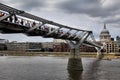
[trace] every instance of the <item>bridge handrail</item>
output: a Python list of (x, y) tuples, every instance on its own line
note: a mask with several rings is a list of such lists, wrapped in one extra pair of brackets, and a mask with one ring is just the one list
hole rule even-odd
[[(11, 15), (13, 16), (6, 18), (8, 19), (2, 20), (4, 21), (17, 24), (20, 25), (25, 26), (30, 28), (33, 27), (36, 25), (40, 24), (40, 21), (38, 24), (38, 21), (33, 21), (28, 19), (26, 19), (23, 17), (16, 15)], [(41, 26), (41, 28), (38, 28), (44, 31), (46, 31), (46, 28), (51, 28), (53, 27), (47, 26)], [(58, 30), (57, 32), (55, 30), (55, 34), (56, 33), (63, 33), (67, 31), (62, 30)], [(0, 11), (0, 13), (3, 13), (4, 15), (8, 15), (8, 14)], [(35, 25), (33, 26), (33, 23), (35, 22)], [(17, 19), (18, 20), (15, 20), (15, 16)], [(69, 35), (72, 35), (70, 32)], [(56, 28), (52, 28), (54, 29), (56, 29)], [(67, 33), (68, 33), (69, 32), (67, 32)], [(75, 35), (75, 34), (74, 33), (74, 35)]]
[(8, 13), (13, 14), (19, 15), (19, 16), (27, 18), (32, 19), (36, 21), (37, 21), (49, 24), (56, 26), (67, 28), (76, 30), (81, 31), (87, 31), (90, 32), (87, 30), (83, 30), (75, 28), (74, 28), (60, 24), (49, 20), (44, 19), (40, 17), (38, 17), (34, 15), (28, 13), (24, 11), (13, 8), (9, 6), (5, 5), (1, 3), (0, 4), (0, 10), (5, 11)]

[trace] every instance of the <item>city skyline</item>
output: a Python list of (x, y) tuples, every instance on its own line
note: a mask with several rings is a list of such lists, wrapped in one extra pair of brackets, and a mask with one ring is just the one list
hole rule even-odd
[[(82, 0), (63, 0), (59, 1), (53, 0), (43, 0), (45, 1), (39, 0), (34, 1), (30, 0), (24, 0), (26, 1), (20, 0), (19, 1), (13, 0), (1, 0), (1, 3), (5, 4), (12, 7), (22, 10), (46, 19), (51, 20), (58, 23), (81, 29), (90, 30), (92, 30), (96, 39), (99, 40), (99, 35), (103, 28), (105, 22), (107, 24), (107, 28), (109, 31), (112, 37), (116, 38), (115, 37), (120, 35), (119, 30), (119, 21), (120, 17), (119, 12), (120, 12), (119, 5), (120, 1), (118, 0)], [(11, 41), (26, 42), (26, 41), (33, 42), (49, 42), (53, 40), (54, 39), (46, 39), (39, 37), (28, 37), (22, 34), (0, 34), (0, 38), (7, 39)]]

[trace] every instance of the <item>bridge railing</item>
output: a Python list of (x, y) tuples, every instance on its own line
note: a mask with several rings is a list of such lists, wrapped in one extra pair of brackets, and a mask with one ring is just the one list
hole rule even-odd
[[(26, 19), (14, 14), (11, 14), (12, 15), (2, 21), (6, 21), (12, 23), (19, 24), (17, 25), (22, 25), (28, 27), (32, 27), (34, 22), (35, 21), (33, 21)], [(0, 17), (2, 17), (8, 15), (9, 15), (9, 13), (7, 13), (0, 11)], [(35, 22), (37, 25), (38, 23), (37, 21), (37, 23)]]
[[(9, 13), (4, 11), (1, 12), (5, 15), (6, 15), (10, 14), (11, 16), (3, 20), (5, 21), (16, 24), (31, 28), (32, 27), (33, 27), (39, 24), (42, 24), (44, 22), (29, 20), (31, 19), (25, 18), (25, 17), (14, 14)], [(40, 29), (49, 33), (49, 32), (53, 32), (51, 31), (56, 30), (52, 33), (58, 33), (59, 34), (60, 32), (61, 36), (69, 35), (67, 36), (69, 37), (74, 36), (78, 35), (76, 33), (72, 34), (74, 33), (71, 33), (71, 29), (75, 30), (73, 29), (75, 28), (69, 28), (66, 26), (64, 26), (62, 27), (67, 29), (67, 28), (70, 30), (66, 31), (64, 29), (62, 30), (58, 29), (58, 31), (57, 28), (59, 28), (61, 28), (61, 24), (60, 26), (56, 26), (58, 27), (56, 28), (53, 28), (49, 26), (46, 26), (47, 22), (46, 24), (35, 29)], [(59, 25), (60, 24), (55, 23), (53, 24)], [(78, 32), (82, 30), (76, 30)], [(52, 22), (50, 23), (49, 21), (50, 25)], [(83, 29), (82, 31), (84, 31)], [(14, 11), (14, 13), (15, 13), (15, 12)], [(55, 26), (54, 25), (54, 27), (55, 27)], [(71, 35), (72, 36), (70, 36), (70, 35)]]
[[(33, 27), (39, 24), (42, 24), (42, 22), (30, 20), (31, 19), (26, 18), (13, 14), (11, 14), (11, 16), (3, 20), (3, 21), (16, 24), (19, 25), (20, 25), (31, 28), (32, 27)], [(74, 36), (76, 36), (75, 32), (73, 35), (69, 30), (68, 28), (68, 31), (66, 31), (63, 29), (58, 29), (58, 31), (56, 27), (55, 29), (55, 25), (54, 28), (46, 25), (47, 24), (44, 25), (37, 28), (38, 29), (39, 29), (46, 32), (46, 33), (53, 32), (51, 31), (56, 30), (54, 33), (59, 34), (66, 36), (71, 36), (69, 35)], [(10, 13), (5, 12), (1, 11), (0, 12), (0, 17), (10, 14)]]

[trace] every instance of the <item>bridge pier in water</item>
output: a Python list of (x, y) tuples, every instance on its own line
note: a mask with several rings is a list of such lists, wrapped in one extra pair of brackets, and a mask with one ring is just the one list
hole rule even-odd
[(102, 59), (104, 56), (103, 52), (99, 51), (97, 53), (97, 59)]
[(88, 37), (91, 33), (92, 32), (88, 32), (86, 33), (81, 37), (79, 41), (75, 41), (77, 42), (67, 40), (67, 42), (69, 45), (71, 49), (70, 52), (70, 57), (68, 61), (68, 64), (67, 69), (70, 70), (74, 70), (83, 71), (83, 67), (82, 62), (80, 55), (80, 47), (82, 44)]
[(75, 71), (75, 70), (79, 71), (83, 71), (82, 61), (81, 58), (79, 54), (80, 54), (80, 52), (78, 48), (73, 48), (72, 50), (71, 48), (70, 56), (68, 62), (67, 70), (68, 68), (68, 70), (72, 70)]

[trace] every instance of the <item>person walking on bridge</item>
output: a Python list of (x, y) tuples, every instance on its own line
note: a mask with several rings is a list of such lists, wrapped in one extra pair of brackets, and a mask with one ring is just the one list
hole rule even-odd
[(4, 13), (0, 12), (0, 17), (4, 16)]
[(14, 23), (17, 23), (18, 19), (16, 15), (14, 15)]

